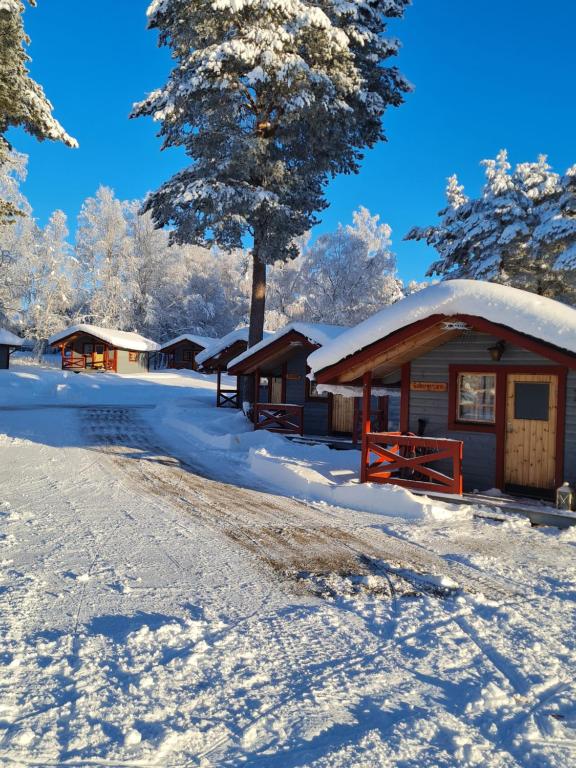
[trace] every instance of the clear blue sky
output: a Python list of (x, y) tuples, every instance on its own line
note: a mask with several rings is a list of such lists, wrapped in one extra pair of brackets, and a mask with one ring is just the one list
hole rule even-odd
[[(411, 225), (432, 223), (442, 204), (446, 176), (456, 171), (470, 193), (477, 192), (483, 179), (479, 161), (506, 147), (513, 162), (532, 160), (545, 152), (556, 170), (563, 171), (576, 161), (576, 58), (573, 52), (576, 6), (572, 0), (484, 0), (475, 3), (450, 0), (415, 0), (404, 20), (393, 24), (392, 31), (404, 43), (397, 65), (417, 88), (401, 108), (389, 111), (384, 121), (389, 141), (367, 154), (360, 176), (340, 178), (329, 185), (330, 207), (316, 233), (350, 221), (353, 209), (362, 204), (391, 224), (400, 273), (406, 279), (421, 279), (435, 253), (422, 244), (401, 242)], [(10, 135), (16, 148), (30, 155), (29, 178), (24, 189), (41, 224), (55, 208), (63, 209), (74, 223), (83, 200), (103, 184), (113, 187), (120, 198), (140, 198), (182, 167), (184, 157), (175, 151), (161, 153), (155, 125), (149, 119), (127, 120), (132, 103), (163, 83), (171, 65), (168, 51), (157, 47), (156, 34), (145, 29), (148, 0), (101, 0), (97, 3), (66, 0), (39, 0), (39, 7), (26, 11), (26, 26), (31, 39), (32, 73), (43, 85), (66, 129), (79, 140), (81, 147), (75, 151), (47, 142), (39, 144), (17, 131)]]

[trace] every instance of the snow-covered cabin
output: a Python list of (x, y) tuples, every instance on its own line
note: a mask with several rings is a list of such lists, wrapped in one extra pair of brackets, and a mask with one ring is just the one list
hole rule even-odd
[(365, 403), (375, 387), (400, 386), (401, 396), (400, 431), (381, 434), (370, 431), (363, 417), (362, 480), (393, 483), (428, 492), (456, 493), (497, 488), (506, 492), (547, 497), (565, 480), (576, 481), (576, 310), (551, 299), (509, 287), (479, 281), (455, 280), (435, 284), (386, 308), (313, 353), (308, 360), (318, 389), (340, 392), (345, 385), (363, 393)]
[(7, 330), (0, 327), (0, 370), (9, 368), (9, 365), (11, 352), (23, 346), (24, 340)]
[[(308, 356), (326, 344), (333, 342), (348, 329), (340, 326), (299, 322), (292, 322), (274, 334), (264, 339), (231, 361), (228, 366), (229, 375), (254, 377), (253, 392), (258, 393), (258, 402), (252, 403), (255, 428), (281, 432), (317, 435), (344, 434), (349, 435), (354, 432), (355, 413), (354, 400), (317, 391), (314, 385), (308, 378)], [(267, 386), (260, 386), (264, 380)]]
[(136, 333), (104, 328), (88, 324), (75, 324), (49, 338), (50, 346), (59, 348), (61, 352), (63, 370), (82, 371), (110, 371), (120, 373), (136, 373), (149, 370), (151, 356), (157, 352), (158, 346), (155, 342)]
[[(216, 403), (217, 407), (231, 407), (240, 408), (238, 381), (235, 388), (222, 386), (222, 374), (226, 372), (229, 363), (248, 349), (249, 327), (242, 327), (231, 332), (215, 342), (195, 357), (199, 372), (217, 374), (217, 384)], [(264, 338), (269, 338), (272, 334), (264, 331)]]
[(161, 345), (159, 352), (165, 356), (165, 366), (172, 369), (184, 369), (197, 370), (196, 358), (199, 353), (207, 349), (218, 340), (218, 339), (186, 333), (180, 335)]

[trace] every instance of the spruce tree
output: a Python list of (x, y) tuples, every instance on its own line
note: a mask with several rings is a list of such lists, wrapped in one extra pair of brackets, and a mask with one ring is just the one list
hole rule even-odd
[[(52, 106), (40, 85), (31, 78), (27, 66), (30, 59), (25, 48), (30, 42), (25, 32), (23, 21), (24, 3), (20, 0), (0, 0), (0, 166), (6, 162), (11, 148), (5, 135), (10, 127), (21, 127), (39, 140), (49, 139), (63, 142), (69, 146), (76, 147), (77, 143), (52, 115)], [(10, 201), (0, 200), (0, 224), (8, 222), (22, 213)], [(27, 0), (32, 7), (36, 5), (36, 0)]]
[(325, 189), (329, 179), (337, 174), (358, 172), (363, 151), (383, 139), (382, 116), (389, 105), (399, 106), (410, 86), (395, 67), (384, 66), (387, 59), (396, 54), (400, 43), (385, 36), (388, 17), (402, 17), (410, 0), (354, 0), (344, 3), (338, 0), (266, 2), (262, 0), (216, 0), (208, 4), (199, 0), (154, 0), (148, 10), (149, 26), (160, 32), (160, 44), (171, 47), (176, 64), (166, 84), (134, 108), (133, 116), (149, 115), (161, 123), (162, 147), (183, 147), (191, 163), (149, 197), (145, 208), (152, 211), (157, 226), (171, 225), (175, 241), (201, 244), (211, 241), (226, 249), (238, 248), (251, 239), (253, 276), (250, 324), (250, 345), (261, 340), (264, 320), (267, 264), (297, 256), (294, 240), (317, 223), (316, 213), (326, 208)]
[(415, 227), (405, 237), (409, 240), (424, 240), (436, 249), (440, 257), (429, 267), (428, 276), (437, 275), (444, 279), (461, 278), (481, 279), (510, 285), (570, 303), (576, 303), (576, 166), (571, 167), (563, 177), (553, 171), (543, 154), (534, 162), (520, 163), (513, 170), (503, 149), (496, 158), (484, 161), (486, 180), (481, 193), (477, 198), (467, 198), (455, 175), (449, 178), (446, 194), (448, 205), (439, 213), (440, 223), (426, 227)]

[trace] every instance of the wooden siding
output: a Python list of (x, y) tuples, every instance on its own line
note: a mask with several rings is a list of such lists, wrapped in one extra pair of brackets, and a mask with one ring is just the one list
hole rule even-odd
[(565, 436), (564, 465), (564, 478), (574, 486), (576, 482), (576, 372), (570, 371), (567, 378), (566, 407)]
[(286, 402), (290, 404), (304, 405), (304, 431), (308, 434), (317, 434), (324, 435), (328, 434), (329, 424), (329, 400), (306, 400), (306, 393), (307, 359), (309, 351), (303, 350), (287, 361)]
[(9, 347), (4, 345), (0, 345), (0, 369), (9, 369)]
[(148, 357), (149, 353), (145, 352), (136, 353), (138, 356), (138, 360), (133, 362), (130, 361), (130, 353), (126, 350), (117, 350), (117, 373), (136, 373), (148, 371)]
[[(484, 490), (496, 486), (496, 434), (448, 430), (448, 392), (431, 392), (411, 391), (410, 396), (410, 431), (419, 432), (418, 418), (425, 420), (423, 436), (447, 437), (464, 441), (463, 469), (465, 490)], [(449, 364), (464, 366), (494, 364), (486, 350), (500, 339), (491, 335), (472, 332), (450, 341), (411, 362), (411, 380), (449, 383)], [(576, 474), (576, 405), (574, 401), (576, 392), (576, 373), (570, 373), (567, 398), (568, 402), (566, 445), (566, 470), (571, 472), (566, 479), (573, 479)], [(522, 348), (507, 344), (501, 361), (502, 365), (555, 365), (554, 362)]]

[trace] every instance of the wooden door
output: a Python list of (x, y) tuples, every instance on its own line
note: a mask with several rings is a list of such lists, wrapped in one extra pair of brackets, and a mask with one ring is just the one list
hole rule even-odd
[(93, 357), (93, 364), (95, 368), (104, 368), (104, 345), (96, 344), (94, 348)]
[(518, 488), (551, 489), (555, 488), (557, 418), (558, 412), (558, 379), (557, 375), (539, 374), (508, 374), (507, 379), (505, 452), (505, 461), (504, 474), (506, 486), (514, 486)]
[(275, 404), (282, 404), (282, 377), (270, 377), (270, 403)]
[(332, 432), (352, 433), (354, 428), (354, 398), (350, 397), (345, 397), (341, 395), (334, 395), (332, 407)]

